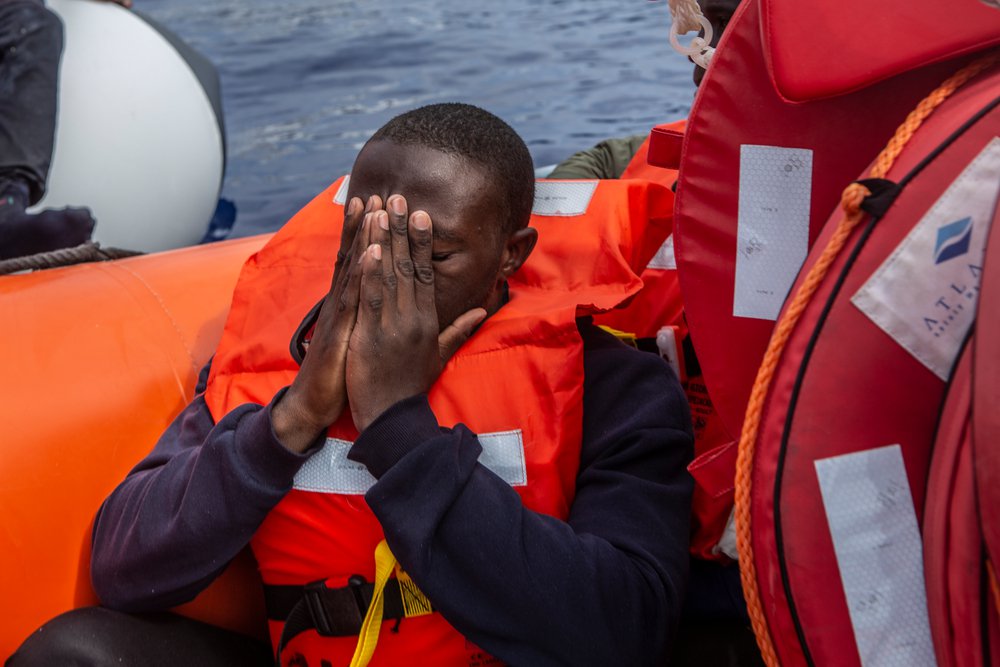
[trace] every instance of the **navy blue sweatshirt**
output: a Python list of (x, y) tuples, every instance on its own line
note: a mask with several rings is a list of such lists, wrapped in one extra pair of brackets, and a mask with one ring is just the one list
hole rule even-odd
[[(362, 432), (349, 453), (378, 479), (365, 496), (398, 560), (446, 619), (472, 642), (511, 665), (662, 665), (680, 612), (687, 572), (691, 481), (685, 469), (694, 447), (689, 412), (682, 389), (667, 365), (654, 355), (632, 349), (587, 322), (580, 322), (584, 346), (583, 438), (575, 498), (567, 522), (526, 510), (510, 485), (477, 462), (482, 446), (466, 427), (440, 428), (423, 394), (395, 404)], [(284, 448), (272, 432), (269, 406), (244, 404), (214, 423), (201, 394), (175, 420), (152, 451), (107, 499), (96, 517), (91, 573), (95, 589), (104, 605), (127, 611), (159, 610), (186, 602), (206, 587), (247, 544), (267, 514), (291, 488), (294, 475), (315, 449), (300, 456)], [(199, 378), (199, 392), (204, 390), (208, 367)]]

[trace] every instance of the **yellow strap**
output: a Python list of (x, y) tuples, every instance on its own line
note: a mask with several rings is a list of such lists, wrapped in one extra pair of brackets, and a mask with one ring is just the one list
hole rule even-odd
[(377, 644), (383, 616), (384, 589), (388, 580), (396, 565), (396, 559), (384, 539), (377, 546), (375, 552), (376, 573), (372, 600), (362, 625), (354, 655), (351, 660), (350, 667), (367, 667), (372, 657)]
[(635, 334), (615, 329), (609, 326), (603, 325), (599, 325), (599, 328), (613, 335), (628, 346), (637, 347), (637, 337)]
[(400, 590), (404, 614), (406, 618), (430, 614), (434, 611), (430, 600), (422, 593), (409, 575), (397, 563), (395, 570), (396, 577)]

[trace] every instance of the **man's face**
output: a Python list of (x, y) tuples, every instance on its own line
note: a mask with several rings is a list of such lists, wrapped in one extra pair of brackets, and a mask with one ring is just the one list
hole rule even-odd
[[(722, 34), (740, 3), (740, 0), (697, 0), (702, 12), (713, 28), (713, 35), (711, 46), (717, 46)], [(695, 85), (699, 86), (706, 71), (702, 68), (696, 65), (694, 69), (693, 77)]]
[(360, 197), (364, 202), (372, 195), (378, 195), (385, 203), (392, 194), (405, 196), (409, 215), (418, 210), (426, 211), (432, 220), (436, 302), (439, 324), (442, 329), (471, 308), (496, 306), (501, 282), (500, 269), (504, 246), (497, 192), (483, 168), (467, 159), (422, 146), (402, 145), (385, 140), (369, 143), (357, 157), (351, 175), (348, 197)]

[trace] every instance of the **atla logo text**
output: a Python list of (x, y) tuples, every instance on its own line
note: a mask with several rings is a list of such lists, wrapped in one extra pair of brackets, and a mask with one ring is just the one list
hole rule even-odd
[[(957, 320), (964, 323), (974, 313), (980, 288), (980, 280), (983, 267), (969, 263), (966, 268), (966, 278), (960, 281), (952, 282), (947, 290), (933, 303), (932, 314), (923, 316), (923, 322), (926, 329), (934, 338), (938, 338), (948, 330)], [(965, 241), (966, 249), (962, 253), (967, 251), (968, 241)]]
[(968, 252), (972, 233), (972, 217), (966, 217), (960, 220), (946, 224), (938, 229), (934, 252), (934, 259), (936, 265), (961, 256)]

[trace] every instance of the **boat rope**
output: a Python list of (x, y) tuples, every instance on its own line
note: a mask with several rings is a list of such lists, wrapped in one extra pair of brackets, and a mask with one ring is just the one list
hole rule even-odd
[[(679, 53), (689, 58), (698, 66), (707, 69), (715, 50), (711, 45), (713, 37), (713, 30), (710, 23), (703, 14), (697, 0), (669, 0), (669, 7), (672, 18), (669, 36), (671, 46)], [(704, 33), (697, 36), (686, 47), (679, 42), (679, 35), (691, 32), (700, 32)]]
[(78, 246), (3, 260), (0, 260), (0, 276), (22, 271), (39, 270), (60, 267), (88, 262), (113, 260), (145, 254), (139, 251), (107, 247), (102, 247), (96, 242), (88, 242)]
[(986, 561), (986, 567), (991, 593), (992, 600), (996, 611), (1000, 614), (1000, 584), (998, 584), (996, 571), (991, 561), (987, 556)]
[[(767, 624), (757, 583), (751, 531), (751, 499), (753, 463), (765, 400), (786, 344), (797, 323), (854, 229), (866, 214), (859, 208), (872, 191), (855, 181), (843, 190), (841, 205), (844, 215), (816, 262), (811, 268), (777, 322), (756, 377), (748, 403), (739, 444), (735, 485), (735, 517), (741, 579), (748, 610), (761, 654), (767, 667), (778, 667), (779, 662)], [(870, 173), (870, 178), (883, 179), (907, 144), (927, 117), (954, 92), (972, 78), (1000, 61), (1000, 53), (994, 52), (967, 65), (951, 76), (925, 98), (910, 113), (876, 159)]]

